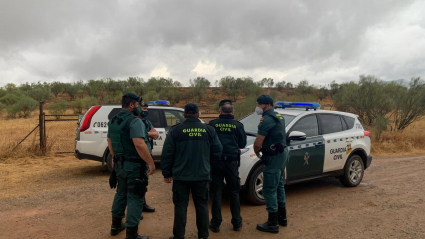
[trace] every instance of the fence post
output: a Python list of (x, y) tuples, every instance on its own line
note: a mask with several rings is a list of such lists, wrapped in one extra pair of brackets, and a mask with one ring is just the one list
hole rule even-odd
[(44, 101), (40, 101), (39, 104), (39, 121), (40, 139), (40, 148), (43, 155), (45, 154), (46, 148), (45, 127), (45, 121), (44, 123), (45, 118), (43, 110), (43, 107)]

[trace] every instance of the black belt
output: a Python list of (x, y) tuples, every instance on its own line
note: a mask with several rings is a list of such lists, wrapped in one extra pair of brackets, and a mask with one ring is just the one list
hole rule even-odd
[(141, 163), (141, 164), (145, 162), (141, 159), (131, 158), (126, 158), (119, 156), (115, 156), (116, 160), (120, 162), (128, 162)]
[(238, 157), (230, 156), (225, 156), (221, 155), (219, 160), (222, 161), (238, 161)]

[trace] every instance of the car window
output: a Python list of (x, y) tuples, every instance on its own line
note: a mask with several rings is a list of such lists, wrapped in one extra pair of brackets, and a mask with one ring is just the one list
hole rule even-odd
[(183, 113), (183, 111), (171, 110), (164, 110), (166, 121), (168, 127), (175, 125), (184, 121), (185, 119)]
[[(243, 125), (246, 132), (247, 133), (253, 134), (257, 134), (258, 130), (258, 126), (262, 117), (262, 115), (258, 115), (255, 113), (253, 113), (240, 120), (240, 121)], [(296, 117), (294, 116), (282, 114), (281, 114), (283, 117), (285, 121), (285, 127)]]
[(305, 133), (307, 137), (311, 137), (319, 135), (318, 134), (318, 124), (316, 115), (309, 115), (311, 116), (307, 116), (301, 119), (297, 122), (295, 124), (291, 129), (290, 131), (299, 131)]
[(156, 128), (160, 128), (165, 127), (161, 125), (160, 116), (160, 111), (157, 109), (149, 109), (148, 107), (148, 112), (149, 112), (147, 117), (146, 118), (151, 122), (155, 129)]
[(327, 114), (321, 114), (320, 116), (322, 125), (323, 133), (323, 134), (327, 134), (339, 132), (343, 130), (342, 126), (342, 122), (340, 117), (339, 115)]
[(111, 118), (118, 114), (121, 110), (123, 108), (116, 108), (112, 109), (108, 116), (108, 120), (109, 120), (113, 119)]
[(343, 116), (343, 117), (345, 120), (348, 126), (348, 129), (352, 129), (353, 128), (355, 123), (355, 119), (351, 117), (347, 116)]
[(347, 125), (345, 121), (342, 117), (342, 115), (341, 117), (340, 115), (343, 129), (343, 131), (348, 130), (348, 129)]

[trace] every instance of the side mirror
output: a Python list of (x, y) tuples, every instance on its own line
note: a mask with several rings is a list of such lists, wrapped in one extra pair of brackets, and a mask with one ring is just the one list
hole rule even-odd
[(301, 141), (306, 139), (306, 134), (302, 132), (298, 131), (292, 131), (289, 135), (287, 139), (287, 140), (291, 141), (289, 140), (297, 140)]

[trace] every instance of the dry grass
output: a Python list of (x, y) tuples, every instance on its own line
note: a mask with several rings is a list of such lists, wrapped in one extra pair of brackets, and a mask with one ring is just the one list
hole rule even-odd
[(43, 157), (8, 158), (0, 162), (0, 192), (0, 199), (37, 194), (41, 192), (47, 192), (80, 187), (85, 184), (96, 182), (101, 183), (106, 183), (110, 172), (98, 162), (86, 160), (78, 160), (72, 154), (62, 155)]
[[(407, 128), (402, 132), (384, 132), (381, 137), (381, 140), (374, 140), (372, 143), (372, 154), (379, 156), (392, 155), (408, 155), (425, 154), (425, 118), (414, 123)], [(372, 133), (372, 139), (373, 137), (373, 131)]]

